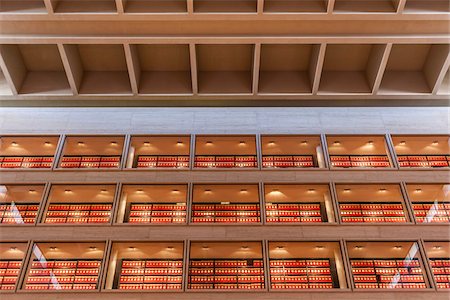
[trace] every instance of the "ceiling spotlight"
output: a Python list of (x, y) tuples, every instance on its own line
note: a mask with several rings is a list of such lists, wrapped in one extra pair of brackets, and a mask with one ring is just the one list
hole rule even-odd
[(284, 246), (277, 246), (276, 249), (279, 250), (283, 250), (284, 248)]
[(18, 146), (18, 143), (14, 141), (12, 143), (11, 141), (11, 146)]
[(135, 191), (137, 192), (135, 193), (141, 193), (145, 192), (141, 189), (139, 189)]
[(115, 146), (117, 145), (117, 142), (116, 141), (112, 141), (111, 140), (110, 145)]
[(245, 141), (241, 141), (240, 140), (239, 145), (245, 145), (247, 143)]
[(204, 245), (203, 247), (202, 245), (202, 250), (209, 250), (209, 246)]
[(82, 146), (86, 144), (83, 143), (85, 142), (79, 141), (77, 143), (78, 146)]
[(400, 141), (399, 145), (403, 146), (406, 145), (406, 141)]
[(349, 188), (345, 188), (343, 191), (347, 193), (351, 191), (351, 189)]
[(213, 191), (210, 189), (205, 189), (204, 192), (206, 193), (210, 193)]
[(365, 247), (361, 246), (358, 245), (354, 247), (356, 251), (357, 250), (361, 250)]
[(249, 248), (249, 246), (245, 245), (243, 246), (241, 246), (241, 250), (248, 250)]
[(341, 145), (341, 142), (339, 141), (334, 141), (333, 144), (334, 145), (336, 146)]
[(181, 141), (177, 141), (177, 143), (175, 144), (179, 145), (183, 145), (183, 142)]
[(272, 192), (279, 192), (281, 190), (277, 189), (273, 189)]
[(174, 193), (178, 193), (180, 191), (177, 189), (173, 189), (172, 192)]
[(416, 194), (417, 193), (421, 193), (422, 191), (422, 189), (418, 188), (419, 189), (415, 189)]
[(150, 146), (150, 142), (146, 141), (142, 144), (145, 146)]
[(433, 250), (440, 250), (443, 248), (441, 246), (437, 245), (433, 247)]
[(132, 246), (131, 246), (127, 248), (131, 251), (135, 251), (136, 249), (136, 247)]
[(211, 141), (206, 141), (206, 145), (211, 145), (214, 143)]
[(323, 250), (325, 247), (321, 245), (319, 245), (314, 248), (317, 250)]
[(398, 245), (393, 247), (395, 248), (393, 249), (397, 250), (401, 250), (402, 248), (402, 246)]
[(36, 193), (36, 190), (32, 189), (31, 189), (27, 192), (32, 193)]
[(58, 248), (53, 246), (48, 248), (50, 249), (48, 250), (52, 251), (56, 251), (57, 249)]
[(380, 187), (379, 192), (387, 192), (387, 189), (385, 188), (381, 188)]
[(63, 192), (68, 193), (72, 193), (72, 190), (68, 189), (67, 189)]
[(107, 193), (107, 190), (105, 189), (101, 189), (100, 192), (103, 193)]
[(375, 143), (371, 140), (367, 142), (368, 145), (372, 145)]
[(170, 250), (174, 250), (174, 247), (173, 246), (169, 246), (165, 249)]
[(303, 145), (307, 145), (308, 143), (309, 142), (305, 140), (300, 143)]
[(310, 189), (308, 189), (308, 193), (314, 193), (316, 190), (312, 188)]
[(51, 144), (51, 142), (47, 141), (45, 142), (44, 143), (45, 146), (50, 146)]
[(10, 251), (17, 251), (17, 247), (10, 247)]
[(96, 251), (97, 249), (97, 247), (93, 246), (89, 247), (89, 250), (92, 251)]
[(270, 141), (269, 140), (268, 145), (273, 146), (271, 145), (275, 145), (275, 142), (274, 141)]
[(437, 141), (433, 141), (432, 144), (434, 146), (438, 145), (440, 143)]
[(241, 189), (240, 192), (242, 193), (246, 193), (247, 191), (247, 189)]

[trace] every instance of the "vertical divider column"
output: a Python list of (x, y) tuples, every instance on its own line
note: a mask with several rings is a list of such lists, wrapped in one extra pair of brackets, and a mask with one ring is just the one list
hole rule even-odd
[[(450, 45), (446, 45), (442, 47), (446, 47), (448, 52), (447, 56), (442, 67), (438, 73), (434, 82), (434, 86), (431, 86), (433, 95), (437, 95), (438, 92), (444, 80), (446, 74), (449, 69), (450, 65)], [(428, 77), (433, 77), (430, 75), (428, 75)], [(435, 63), (438, 65), (439, 67), (439, 63)], [(426, 73), (430, 73), (429, 71)]]
[(312, 51), (311, 59), (309, 69), (309, 76), (312, 86), (312, 94), (315, 95), (318, 93), (321, 76), (325, 57), (326, 45), (325, 43), (321, 43), (323, 44), (314, 45)]
[(193, 95), (198, 95), (198, 77), (197, 66), (196, 47), (195, 43), (190, 43), (189, 46), (190, 59), (191, 77)]
[(119, 167), (120, 170), (125, 169), (127, 164), (128, 156), (129, 151), (131, 142), (131, 135), (127, 134), (124, 139), (124, 143), (122, 151), (122, 156), (121, 163)]
[(189, 163), (189, 169), (192, 170), (194, 169), (195, 163), (195, 151), (196, 147), (195, 146), (196, 140), (196, 136), (195, 134), (191, 134), (190, 137), (190, 146)]
[(419, 248), (419, 253), (421, 253), (421, 256), (423, 265), (424, 273), (423, 275), (428, 277), (428, 281), (431, 288), (437, 290), (437, 285), (436, 285), (434, 277), (433, 272), (430, 265), (430, 261), (426, 252), (424, 241), (423, 239), (418, 239), (420, 240), (416, 241)]
[(343, 261), (343, 265), (344, 265), (348, 288), (352, 291), (354, 290), (354, 284), (353, 280), (352, 271), (350, 260), (348, 253), (347, 245), (346, 240), (342, 239), (338, 242), (340, 243), (342, 257)]
[(327, 14), (332, 14), (334, 12), (335, 0), (328, 0), (327, 7)]
[(57, 146), (55, 150), (54, 160), (52, 165), (52, 169), (50, 170), (54, 170), (57, 169), (59, 165), (60, 159), (62, 155), (63, 150), (66, 136), (67, 135), (63, 134), (59, 136), (59, 138)]
[(366, 73), (370, 83), (372, 87), (372, 96), (378, 93), (384, 73), (386, 69), (387, 64), (392, 47), (392, 42), (387, 44), (379, 45), (374, 45), (368, 64)]
[(258, 170), (262, 170), (262, 151), (261, 136), (260, 134), (256, 134), (255, 140), (256, 144), (256, 147), (257, 161), (258, 167), (257, 165)]
[(125, 8), (126, 0), (115, 0), (117, 12), (119, 15), (124, 13), (125, 12)]
[(24, 282), (30, 261), (32, 256), (34, 244), (35, 242), (32, 240), (28, 240), (27, 243), (27, 249), (24, 257), (23, 262), (21, 269), (20, 274), (17, 280), (15, 291), (16, 292), (21, 289), (23, 288)]
[(186, 203), (186, 223), (188, 226), (191, 222), (192, 209), (193, 193), (193, 183), (189, 181), (188, 186), (187, 196)]
[(397, 14), (402, 14), (404, 11), (406, 3), (407, 0), (395, 0), (397, 3)]
[(46, 182), (40, 205), (38, 211), (35, 222), (35, 226), (43, 221), (44, 216), (43, 215), (46, 209), (47, 203), (49, 196), (51, 188), (51, 184), (50, 182)]
[(119, 204), (121, 200), (122, 183), (121, 182), (117, 182), (119, 183), (116, 183), (116, 187), (114, 195), (113, 204), (111, 214), (110, 225), (114, 224), (116, 222), (118, 210), (119, 208)]
[(336, 224), (341, 224), (341, 219), (338, 197), (335, 182), (333, 181), (329, 183), (330, 192), (331, 196), (331, 201), (332, 203), (335, 216), (335, 220)]
[(391, 138), (389, 134), (385, 134), (386, 145), (387, 147), (388, 153), (392, 161), (393, 166), (395, 169), (399, 169), (398, 159), (396, 155), (395, 149), (392, 142)]
[(258, 15), (262, 15), (264, 11), (264, 4), (265, 0), (257, 0), (257, 13)]
[(263, 240), (262, 243), (263, 248), (262, 250), (263, 258), (264, 274), (265, 290), (271, 290), (270, 283), (270, 269), (269, 250), (268, 242), (267, 240)]
[(194, 0), (186, 0), (187, 2), (187, 11), (189, 15), (192, 15), (194, 12)]
[(265, 195), (264, 182), (259, 181), (261, 182), (258, 183), (259, 193), (260, 212), (261, 223), (264, 225), (266, 224), (266, 216), (265, 199)]
[(55, 0), (43, 0), (48, 14), (51, 15), (55, 14), (54, 13), (54, 11), (53, 2)]
[(261, 47), (261, 43), (256, 43), (254, 46), (253, 68), (252, 85), (252, 92), (254, 96), (258, 93), (259, 79), (260, 65)]
[(127, 67), (132, 91), (135, 96), (139, 93), (139, 85), (141, 72), (139, 63), (139, 59), (136, 45), (132, 45), (128, 43), (124, 43), (124, 49)]
[(326, 136), (325, 134), (321, 134), (320, 137), (324, 153), (324, 159), (326, 166), (326, 168), (330, 169), (332, 168), (331, 163), (328, 147)]
[(112, 248), (112, 241), (108, 238), (105, 243), (105, 249), (103, 257), (103, 263), (102, 263), (100, 276), (98, 280), (99, 284), (98, 289), (100, 291), (104, 289), (106, 284), (107, 275), (108, 275), (109, 262), (111, 254)]
[(81, 59), (77, 45), (67, 45), (59, 43), (57, 46), (60, 53), (61, 58), (66, 74), (69, 84), (74, 95), (78, 95), (80, 90), (83, 78), (83, 72), (84, 72), (82, 63)]
[(412, 223), (417, 224), (417, 223), (414, 216), (414, 212), (410, 198), (409, 194), (407, 190), (406, 184), (405, 182), (401, 182), (400, 184), (402, 193), (403, 193), (405, 206), (407, 208), (407, 212), (410, 219)]
[(184, 284), (183, 285), (183, 289), (184, 291), (188, 291), (189, 271), (190, 250), (190, 248), (191, 240), (185, 240), (184, 245), (184, 254), (183, 273), (183, 280)]

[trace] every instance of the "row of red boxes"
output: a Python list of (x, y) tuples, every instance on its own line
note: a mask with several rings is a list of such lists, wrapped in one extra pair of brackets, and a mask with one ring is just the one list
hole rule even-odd
[(22, 266), (22, 261), (20, 260), (1, 260), (0, 263), (0, 290), (10, 290), (14, 289)]
[(309, 155), (302, 156), (300, 155), (290, 155), (276, 156), (264, 155), (262, 158), (262, 166), (266, 168), (297, 168), (314, 167), (313, 156)]
[(231, 276), (216, 275), (212, 276), (208, 275), (206, 276), (194, 275), (190, 274), (189, 278), (189, 282), (192, 283), (259, 283), (264, 281), (264, 276), (237, 275), (239, 274)]
[(36, 218), (38, 209), (39, 209), (39, 205), (35, 204), (12, 204), (0, 205), (0, 223), (5, 224), (13, 224), (22, 223), (22, 222), (27, 224), (34, 223)]
[(381, 162), (385, 161), (389, 161), (389, 159), (387, 155), (361, 155), (357, 156), (347, 155), (330, 155), (330, 160), (333, 162), (343, 161), (362, 162), (377, 162), (377, 161)]
[(134, 204), (132, 203), (130, 207), (131, 212), (132, 211), (149, 211), (153, 210), (160, 211), (181, 211), (186, 210), (186, 205), (182, 204)]
[(266, 204), (266, 210), (291, 210), (298, 211), (296, 210), (303, 211), (320, 211), (320, 204), (308, 204), (288, 203), (272, 203), (270, 204)]
[(322, 217), (267, 217), (266, 220), (268, 222), (277, 223), (319, 223), (323, 222)]
[(260, 215), (260, 211), (221, 211), (215, 210), (217, 211), (193, 211), (192, 213), (194, 217), (214, 217), (212, 216), (219, 217), (255, 217)]
[(425, 289), (427, 284), (423, 283), (355, 283), (355, 288), (360, 289), (394, 289), (398, 288), (409, 289)]
[(151, 276), (127, 275), (125, 275), (122, 273), (119, 280), (120, 283), (181, 283), (182, 281), (182, 276), (155, 276), (157, 275)]
[(259, 210), (259, 205), (257, 204), (193, 204), (192, 210), (204, 210), (208, 211), (221, 210), (221, 211), (226, 210), (231, 210), (250, 211)]
[(444, 210), (450, 211), (450, 202), (432, 202), (418, 203), (416, 202), (412, 204), (414, 210), (431, 210), (435, 211)]
[(276, 282), (278, 283), (272, 283), (271, 286), (272, 289), (332, 289), (334, 284), (330, 283), (319, 283), (321, 284), (316, 283), (312, 283), (308, 284), (309, 283), (280, 283)]
[(257, 161), (256, 156), (196, 156), (194, 166), (200, 168), (231, 168), (235, 167), (242, 168), (252, 168), (257, 167)]
[(448, 267), (433, 267), (433, 272), (434, 274), (443, 275), (447, 274), (450, 275), (450, 268)]
[(260, 218), (258, 217), (193, 217), (192, 220), (193, 223), (253, 223), (260, 222)]
[(198, 162), (253, 162), (257, 160), (256, 156), (251, 155), (243, 156), (213, 156), (215, 155), (205, 156), (199, 155), (195, 157), (195, 161)]
[(145, 283), (133, 284), (123, 284), (121, 283), (118, 288), (122, 290), (181, 290), (183, 285), (174, 283), (160, 284), (149, 284)]
[(188, 287), (190, 289), (221, 289), (225, 290), (230, 289), (254, 290), (260, 289), (264, 289), (264, 282), (260, 282), (262, 283), (236, 283), (232, 284), (216, 283), (197, 284), (193, 283), (189, 284)]
[(27, 284), (25, 287), (26, 290), (93, 290), (97, 289), (97, 284), (65, 284), (55, 283), (51, 283), (49, 284)]
[(354, 281), (359, 283), (360, 282), (382, 282), (380, 283), (399, 282), (405, 283), (414, 282), (420, 282), (418, 283), (424, 282), (424, 279), (422, 275), (403, 275), (399, 276), (395, 275), (384, 275), (378, 276), (378, 274), (373, 274), (375, 275), (354, 275)]
[(398, 259), (351, 259), (351, 266), (354, 267), (420, 267), (420, 265), (418, 259), (404, 259), (406, 260)]
[(273, 267), (290, 267), (288, 268), (295, 267), (293, 268), (302, 267), (329, 267), (330, 263), (328, 259), (324, 259), (318, 260), (310, 259), (306, 260), (300, 259), (290, 259), (288, 260), (270, 260), (270, 266)]
[(128, 223), (140, 224), (151, 223), (186, 223), (186, 218), (184, 217), (135, 217), (131, 217), (128, 219)]
[(144, 275), (182, 275), (182, 269), (174, 268), (126, 268), (122, 268), (121, 274), (124, 275), (131, 275), (135, 276)]
[(137, 160), (139, 162), (184, 162), (188, 162), (189, 160), (189, 156), (176, 156), (178, 155), (172, 156), (158, 156), (144, 155), (140, 155)]
[(295, 276), (291, 275), (289, 276), (285, 276), (271, 275), (271, 282), (278, 283), (278, 282), (295, 283), (308, 283), (310, 282), (315, 283), (332, 282), (332, 277), (330, 276)]
[(189, 168), (189, 156), (142, 156), (142, 155), (138, 157), (136, 167), (139, 168)]
[(111, 213), (110, 211), (48, 211), (46, 216), (49, 217), (109, 217)]
[(214, 275), (212, 274), (219, 275), (260, 275), (264, 273), (262, 268), (261, 267), (257, 267), (235, 268), (230, 267), (228, 268), (195, 268), (195, 267), (190, 269), (190, 274), (195, 275)]
[(50, 204), (46, 214), (45, 223), (57, 224), (58, 223), (74, 223), (78, 224), (85, 223), (108, 223), (110, 220), (112, 204)]
[(398, 159), (400, 167), (449, 167), (450, 160), (450, 156), (442, 155), (398, 155)]
[(190, 266), (193, 267), (248, 267), (262, 267), (263, 263), (262, 259), (251, 259), (249, 260), (191, 260), (190, 262)]
[(416, 221), (419, 223), (450, 223), (450, 217), (439, 217), (435, 216), (425, 217), (417, 217), (416, 215)]
[(161, 267), (168, 268), (175, 268), (182, 267), (184, 261), (180, 260), (123, 260), (122, 264), (122, 268), (157, 268)]
[(375, 271), (373, 267), (368, 268), (362, 267), (364, 268), (353, 268), (353, 274), (374, 274), (374, 273), (382, 275), (391, 274), (389, 275), (402, 274), (422, 274), (422, 269), (419, 267), (413, 267), (409, 268), (403, 267), (379, 268), (375, 268)]
[[(450, 258), (446, 259), (442, 258), (434, 259), (436, 258), (431, 258), (430, 261), (432, 267), (446, 267), (450, 268), (450, 263)], [(450, 269), (449, 268), (449, 273), (450, 271)]]
[(340, 205), (340, 209), (343, 210), (356, 210), (382, 210), (380, 209), (387, 210), (399, 210), (403, 211), (403, 205), (399, 203), (400, 204), (390, 203), (382, 203), (378, 204), (359, 202), (361, 203), (341, 203)]
[(31, 268), (34, 269), (47, 269), (70, 268), (99, 268), (101, 264), (101, 260), (72, 260), (68, 261), (64, 260), (56, 260), (40, 261), (36, 260), (32, 262)]
[(40, 283), (38, 284), (47, 283), (57, 282), (60, 283), (96, 283), (98, 278), (98, 276), (60, 276), (52, 275), (50, 276), (28, 276), (27, 280), (26, 281), (27, 284), (31, 284)]
[(52, 168), (53, 158), (52, 156), (38, 156), (28, 157), (30, 156), (24, 157), (18, 156), (12, 157), (0, 157), (0, 168)]
[(77, 268), (79, 269), (73, 268), (63, 268), (59, 269), (53, 268), (54, 269), (48, 268), (50, 269), (32, 269), (29, 271), (29, 275), (38, 276), (48, 276), (52, 275), (59, 276), (67, 276), (71, 275), (84, 276), (88, 275), (90, 276), (94, 275), (98, 275), (99, 269), (97, 268)]
[(64, 156), (61, 161), (60, 167), (63, 168), (118, 168), (121, 160), (121, 156)]
[(308, 274), (317, 275), (326, 275), (330, 274), (330, 269), (328, 268), (310, 268), (302, 267), (304, 268), (280, 267), (271, 267), (270, 271), (271, 275), (304, 275)]
[(103, 211), (107, 210), (111, 210), (112, 206), (112, 204), (52, 204), (50, 205), (49, 206), (48, 211), (59, 211), (63, 210), (74, 211), (80, 211), (84, 210), (97, 211), (101, 210)]
[(344, 155), (344, 156), (331, 155), (330, 158), (332, 167), (340, 167), (344, 168), (357, 167), (369, 167), (373, 168), (382, 167), (390, 167), (389, 157), (385, 155), (373, 156), (348, 156)]
[(186, 212), (184, 211), (130, 211), (129, 216), (132, 217), (149, 217), (153, 216), (158, 217), (179, 217), (186, 216)]
[(64, 223), (76, 224), (93, 223), (98, 224), (109, 223), (110, 219), (109, 217), (104, 217), (100, 218), (98, 217), (66, 217), (68, 218), (62, 217), (50, 217), (52, 218), (47, 217), (45, 220), (45, 223), (52, 224), (66, 224)]
[(435, 280), (437, 283), (437, 288), (440, 289), (449, 289), (450, 287), (450, 258), (430, 258), (430, 262)]
[(254, 162), (206, 162), (208, 163), (202, 162), (196, 162), (195, 165), (196, 168), (256, 168), (258, 163)]
[(306, 216), (304, 217), (311, 216), (321, 216), (321, 212), (319, 211), (267, 211), (267, 216), (270, 217), (280, 216), (281, 217), (295, 217)]

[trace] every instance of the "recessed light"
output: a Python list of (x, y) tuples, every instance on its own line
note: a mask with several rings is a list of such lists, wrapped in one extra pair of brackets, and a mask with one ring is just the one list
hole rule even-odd
[(349, 188), (345, 188), (343, 191), (347, 193), (351, 191), (351, 189)]
[(283, 250), (284, 248), (284, 246), (277, 246), (276, 249), (279, 250)]
[(58, 248), (53, 246), (48, 248), (50, 249), (48, 250), (52, 251), (56, 251), (57, 249)]
[(139, 189), (135, 191), (137, 192), (135, 193), (141, 193), (145, 192), (141, 189)]
[(365, 247), (361, 246), (358, 245), (354, 247), (356, 251), (357, 250), (361, 250)]
[(437, 141), (433, 141), (432, 144), (434, 146), (438, 145), (440, 143)]
[(17, 251), (17, 247), (10, 247), (10, 251)]
[(136, 249), (136, 247), (131, 246), (127, 248), (131, 251), (135, 251)]
[(417, 193), (421, 193), (422, 191), (422, 189), (418, 188), (419, 189), (415, 189), (416, 194)]
[(406, 141), (400, 141), (399, 145), (403, 146), (406, 145)]
[(308, 193), (314, 193), (316, 190), (312, 188), (310, 189), (308, 189)]
[(433, 250), (440, 250), (443, 248), (441, 246), (437, 245), (433, 247)]
[(174, 193), (178, 193), (180, 191), (177, 189), (173, 189), (172, 192)]
[(205, 189), (204, 192), (206, 193), (210, 193), (213, 191), (210, 189)]
[(177, 141), (177, 145), (183, 145), (183, 142), (181, 141)]
[(31, 189), (27, 192), (32, 193), (36, 193), (36, 190), (32, 189)]
[(72, 193), (72, 190), (68, 189), (67, 189), (63, 192), (68, 193)]
[(381, 188), (380, 187), (379, 192), (387, 192), (387, 189), (385, 188)]
[(375, 143), (371, 140), (367, 142), (368, 145), (372, 145)]
[(107, 190), (105, 189), (101, 189), (100, 192), (103, 193), (107, 193)]
[(145, 146), (150, 146), (150, 142), (146, 141), (142, 144)]
[(341, 142), (339, 141), (334, 141), (333, 144), (334, 145), (336, 146), (341, 145)]
[(202, 250), (209, 250), (209, 246), (204, 245), (203, 247), (202, 245)]
[(174, 250), (174, 247), (173, 246), (169, 246), (165, 249), (170, 250)]
[(248, 250), (249, 248), (249, 246), (245, 245), (243, 246), (241, 246), (241, 250)]
[(281, 190), (277, 189), (273, 189), (272, 192), (279, 192)]
[(323, 250), (325, 247), (321, 245), (318, 245), (314, 248), (317, 250)]
[(84, 144), (84, 142), (80, 141), (78, 141), (77, 144), (79, 146), (83, 146)]
[(45, 142), (44, 143), (45, 146), (50, 146), (51, 144), (51, 142), (47, 141)]
[(117, 142), (116, 141), (112, 141), (111, 140), (110, 145), (115, 146), (117, 145)]
[(247, 191), (247, 189), (241, 189), (240, 192), (242, 193), (246, 193)]
[(268, 145), (274, 145), (276, 143), (274, 141), (270, 141), (269, 140)]
[(211, 145), (214, 143), (211, 141), (206, 141), (206, 145)]
[(97, 249), (97, 247), (93, 246), (89, 247), (89, 250), (92, 251), (96, 251)]
[(12, 144), (10, 145), (14, 146), (18, 146), (18, 143), (14, 141), (10, 143)]
[(308, 143), (309, 142), (305, 140), (300, 143), (303, 145), (307, 145)]
[(245, 141), (241, 141), (240, 140), (239, 145), (245, 145), (247, 143)]
[(397, 250), (401, 250), (402, 248), (402, 246), (398, 245), (393, 247), (395, 248), (393, 249)]

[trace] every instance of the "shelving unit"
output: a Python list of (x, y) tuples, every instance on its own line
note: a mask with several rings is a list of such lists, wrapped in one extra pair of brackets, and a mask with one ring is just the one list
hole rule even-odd
[(0, 185), (0, 224), (12, 224), (16, 225), (23, 224), (34, 224), (36, 220), (37, 215), (44, 190), (44, 185)]
[(136, 14), (164, 13), (187, 13), (187, 0), (149, 0), (145, 1), (139, 0), (123, 0), (125, 11), (125, 13)]
[(192, 89), (189, 45), (178, 44), (168, 45), (143, 44), (139, 45), (130, 45), (130, 52), (133, 58), (133, 62), (138, 66), (135, 70), (139, 90), (139, 94), (192, 94)]
[(162, 204), (160, 203), (130, 203), (126, 213), (127, 219), (123, 222), (135, 224), (150, 223), (186, 223), (186, 205), (181, 203), (175, 203), (171, 204), (167, 203)]
[[(27, 243), (0, 243), (0, 291), (4, 292), (7, 291), (11, 291), (15, 290), (23, 264), (23, 259), (24, 259), (27, 247)], [(8, 296), (3, 295), (4, 298)]]
[(385, 203), (375, 202), (371, 203), (365, 202), (360, 203), (342, 204), (339, 205), (341, 213), (341, 218), (342, 222), (347, 223), (402, 223), (406, 222), (406, 218), (402, 204)]
[(450, 196), (448, 193), (448, 184), (407, 184), (407, 191), (412, 204), (413, 213), (417, 223), (421, 223), (425, 224), (430, 223), (450, 223)]
[(450, 289), (450, 256), (449, 252), (450, 248), (450, 243), (447, 241), (427, 241), (424, 243), (426, 254), (427, 254), (430, 265), (435, 282), (438, 289)]
[(35, 223), (35, 219), (36, 219), (39, 208), (39, 204), (33, 203), (25, 203), (15, 204), (12, 203), (8, 204), (0, 204), (0, 224), (31, 224)]
[(352, 0), (336, 0), (334, 7), (334, 13), (396, 13), (398, 8), (399, 0), (356, 0), (358, 1)]
[(117, 10), (115, 0), (51, 0), (52, 6), (55, 13), (63, 13), (74, 14), (79, 13), (96, 14), (117, 13)]
[(92, 95), (108, 94), (121, 95), (131, 95), (132, 93), (130, 80), (125, 55), (123, 44), (81, 44), (77, 45), (71, 44), (67, 44), (62, 46), (62, 50), (67, 59), (67, 64), (73, 78), (73, 87), (79, 94)]
[[(386, 45), (380, 44), (327, 44), (319, 88), (319, 94), (334, 94), (339, 93), (350, 94), (354, 93), (363, 94), (371, 94), (374, 88), (382, 60), (386, 49)], [(377, 0), (373, 2), (381, 2)], [(356, 3), (354, 0), (350, 2)]]
[[(281, 93), (312, 93), (312, 89), (315, 73), (320, 45), (299, 44), (263, 44), (261, 47), (261, 55), (259, 79), (259, 87), (258, 91), (260, 94)], [(282, 1), (272, 1), (280, 4), (285, 3)], [(297, 3), (294, 1), (286, 1), (289, 3)]]
[(145, 155), (141, 155), (137, 157), (135, 168), (173, 168), (177, 169), (182, 168), (189, 168), (189, 156), (165, 156)]
[(394, 44), (390, 54), (380, 87), (379, 94), (391, 94), (395, 95), (402, 94), (430, 94), (434, 89), (443, 65), (449, 54), (449, 49), (448, 45), (438, 44)]
[[(254, 44), (198, 44), (196, 47), (198, 86), (199, 94), (252, 94), (253, 63)], [(226, 3), (231, 3), (234, 1), (226, 1)]]
[(72, 156), (66, 155), (61, 159), (60, 168), (118, 168), (120, 164), (121, 156)]
[(405, 6), (404, 13), (419, 14), (425, 14), (423, 13), (431, 14), (435, 14), (450, 13), (450, 2), (447, 0), (407, 0)]
[(197, 13), (256, 13), (257, 7), (257, 0), (194, 0), (194, 12)]
[(47, 13), (47, 11), (43, 0), (0, 0), (0, 14), (43, 14)]
[(264, 12), (267, 13), (326, 13), (327, 11), (328, 0), (290, 0), (292, 1), (286, 0), (264, 0)]
[(321, 216), (327, 215), (322, 212), (322, 209), (320, 203), (299, 204), (297, 203), (271, 203), (266, 205), (266, 211), (267, 215), (266, 220), (268, 222), (282, 223), (286, 222), (303, 223), (317, 223), (326, 222), (328, 221)]
[(11, 44), (0, 46), (0, 54), (3, 59), (5, 67), (4, 73), (9, 73), (13, 86), (14, 92), (18, 94), (29, 95), (72, 95), (72, 94), (59, 51), (56, 45), (46, 44), (21, 44), (19, 45)]
[(53, 156), (0, 156), (0, 168), (10, 169), (23, 168), (42, 168), (47, 169), (52, 167), (53, 161)]

